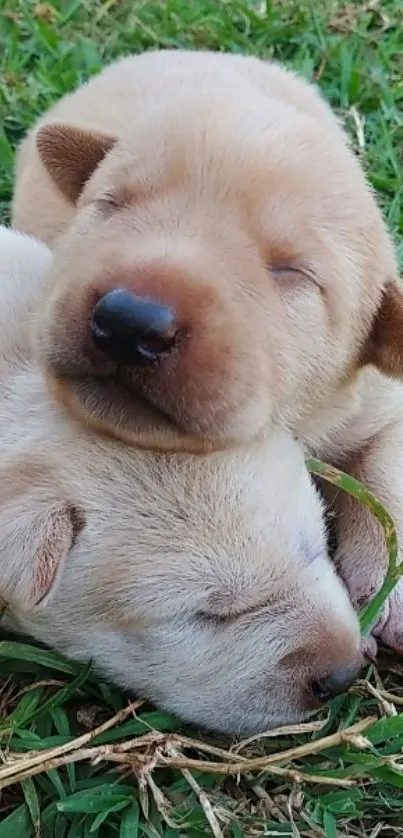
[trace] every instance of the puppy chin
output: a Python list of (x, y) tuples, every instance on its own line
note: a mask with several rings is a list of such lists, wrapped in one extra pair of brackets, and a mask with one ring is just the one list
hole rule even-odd
[(88, 427), (118, 440), (141, 448), (164, 452), (208, 453), (217, 450), (225, 449), (226, 445), (224, 441), (212, 440), (188, 433), (175, 424), (173, 420), (157, 408), (146, 403), (138, 394), (134, 394), (118, 382), (110, 379), (86, 376), (80, 377), (58, 377), (48, 371), (46, 377), (48, 387), (55, 400), (66, 408), (70, 415)]

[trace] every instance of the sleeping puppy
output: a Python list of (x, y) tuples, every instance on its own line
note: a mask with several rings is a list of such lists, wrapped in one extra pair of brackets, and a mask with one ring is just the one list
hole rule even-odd
[(0, 596), (9, 606), (8, 626), (27, 633), (78, 660), (92, 659), (99, 670), (125, 688), (144, 694), (187, 720), (226, 732), (253, 732), (302, 718), (353, 682), (364, 660), (365, 645), (361, 641), (357, 618), (345, 589), (327, 555), (321, 502), (309, 478), (300, 447), (285, 430), (274, 430), (268, 441), (252, 442), (237, 450), (202, 455), (145, 451), (96, 433), (73, 418), (51, 398), (40, 366), (32, 356), (32, 325), (42, 305), (50, 256), (46, 246), (2, 228), (0, 232), (0, 375), (2, 398), (0, 404)]
[[(403, 462), (399, 463), (403, 432), (403, 386), (396, 381), (403, 378), (403, 296), (398, 283), (394, 250), (368, 185), (338, 122), (315, 88), (276, 64), (233, 55), (163, 51), (129, 57), (109, 67), (77, 91), (63, 98), (40, 120), (23, 143), (18, 155), (13, 224), (57, 247), (48, 296), (37, 321), (36, 354), (55, 397), (87, 425), (153, 450), (200, 452), (229, 449), (258, 440), (280, 425), (297, 436), (310, 451), (364, 479), (389, 507), (403, 537)], [(380, 586), (386, 559), (378, 526), (348, 498), (339, 498), (337, 563), (357, 604)], [(402, 650), (403, 610), (399, 585), (385, 613), (381, 636), (389, 645)]]

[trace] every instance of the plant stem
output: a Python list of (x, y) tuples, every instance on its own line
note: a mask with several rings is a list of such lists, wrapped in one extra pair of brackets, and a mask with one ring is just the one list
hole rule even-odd
[(315, 458), (311, 458), (307, 462), (308, 469), (313, 474), (320, 477), (353, 497), (359, 502), (367, 507), (371, 513), (375, 516), (383, 528), (388, 556), (388, 565), (384, 581), (380, 590), (365, 607), (360, 615), (361, 628), (364, 634), (369, 634), (376, 622), (379, 613), (386, 600), (403, 574), (403, 562), (399, 562), (399, 553), (397, 533), (395, 523), (389, 512), (374, 494), (363, 484), (346, 473)]

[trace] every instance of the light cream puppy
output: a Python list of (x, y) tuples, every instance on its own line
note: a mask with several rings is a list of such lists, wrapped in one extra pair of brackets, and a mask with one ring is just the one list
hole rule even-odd
[(94, 433), (69, 415), (50, 396), (41, 368), (31, 354), (32, 325), (46, 289), (45, 277), (51, 257), (45, 246), (0, 228), (0, 454), (0, 596), (9, 603), (11, 625), (79, 660), (92, 659), (99, 670), (122, 686), (145, 695), (190, 721), (228, 732), (255, 731), (303, 717), (352, 682), (364, 660), (357, 617), (327, 555), (321, 503), (307, 473), (301, 448), (283, 430), (274, 431), (268, 442), (253, 442), (238, 451), (203, 455), (158, 453), (142, 450)]
[[(15, 225), (57, 246), (49, 297), (37, 325), (38, 357), (58, 398), (86, 422), (117, 437), (156, 449), (209, 450), (246, 443), (279, 424), (295, 433), (315, 453), (367, 480), (395, 515), (403, 538), (403, 468), (399, 458), (403, 439), (403, 389), (385, 376), (403, 376), (403, 302), (392, 244), (365, 178), (334, 115), (314, 87), (277, 65), (234, 55), (164, 51), (127, 58), (111, 66), (46, 113), (25, 140), (19, 153), (13, 217)], [(360, 509), (343, 497), (340, 501), (337, 562), (355, 600), (366, 599), (379, 585), (385, 569), (385, 555), (379, 531)], [(397, 588), (381, 637), (395, 648), (402, 648), (402, 586)]]

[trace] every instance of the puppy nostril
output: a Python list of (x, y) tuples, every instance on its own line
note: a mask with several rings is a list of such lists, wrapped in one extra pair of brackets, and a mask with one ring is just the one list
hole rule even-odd
[(362, 667), (362, 663), (356, 663), (336, 669), (323, 678), (312, 681), (310, 686), (313, 696), (322, 702), (326, 702), (338, 695), (346, 691), (354, 682), (358, 676)]
[(175, 345), (178, 334), (178, 329), (175, 311), (167, 306), (146, 297), (142, 297), (123, 289), (116, 289), (103, 296), (94, 307), (90, 325), (92, 339), (95, 345), (119, 363), (136, 366), (151, 363), (171, 352)]
[(324, 682), (320, 680), (316, 681), (312, 681), (310, 687), (314, 698), (322, 702), (325, 702), (330, 700), (332, 696), (329, 693), (325, 688)]

